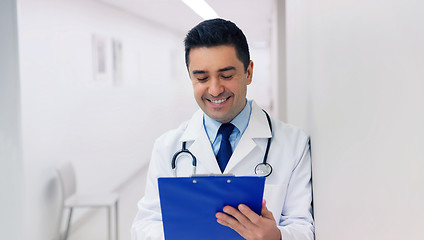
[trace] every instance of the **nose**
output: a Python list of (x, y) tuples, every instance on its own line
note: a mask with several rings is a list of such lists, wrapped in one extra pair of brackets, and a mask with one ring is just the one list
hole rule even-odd
[(224, 87), (219, 80), (220, 79), (215, 78), (211, 78), (213, 79), (210, 79), (210, 84), (208, 90), (209, 94), (212, 96), (217, 97), (222, 93), (226, 90), (225, 89)]

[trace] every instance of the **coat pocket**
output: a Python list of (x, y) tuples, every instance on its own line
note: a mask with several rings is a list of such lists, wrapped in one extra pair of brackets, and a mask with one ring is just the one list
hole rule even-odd
[(276, 222), (278, 225), (281, 215), (281, 214), (283, 207), (287, 188), (287, 184), (265, 184), (264, 195), (264, 199), (265, 199), (267, 203), (266, 205), (268, 209), (272, 212)]

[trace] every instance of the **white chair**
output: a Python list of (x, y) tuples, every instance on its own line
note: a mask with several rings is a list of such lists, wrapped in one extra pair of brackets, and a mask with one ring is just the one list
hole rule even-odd
[[(96, 208), (103, 207), (107, 208), (108, 218), (108, 239), (111, 240), (111, 226), (112, 218), (111, 220), (112, 209), (115, 208), (115, 239), (118, 240), (118, 194), (114, 193), (101, 194), (83, 195), (76, 194), (76, 184), (74, 168), (70, 162), (67, 162), (56, 169), (58, 174), (62, 190), (62, 198), (63, 208), (62, 213), (67, 209), (69, 209), (69, 213), (65, 231), (63, 239), (66, 240), (68, 239), (69, 232), (73, 209), (82, 207), (87, 208)], [(62, 220), (62, 214), (61, 217)]]

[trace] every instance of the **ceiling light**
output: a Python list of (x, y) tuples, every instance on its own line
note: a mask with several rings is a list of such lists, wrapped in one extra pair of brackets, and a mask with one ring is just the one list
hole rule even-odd
[(195, 12), (205, 20), (210, 19), (219, 18), (218, 14), (215, 11), (205, 0), (181, 0), (187, 5)]

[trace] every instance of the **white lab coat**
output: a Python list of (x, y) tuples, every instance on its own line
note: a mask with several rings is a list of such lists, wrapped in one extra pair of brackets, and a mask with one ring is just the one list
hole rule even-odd
[[(273, 214), (284, 240), (314, 240), (314, 229), (312, 213), (311, 164), (309, 137), (300, 129), (280, 121), (272, 120), (273, 136), (267, 162), (272, 165), (273, 171), (266, 179), (264, 198), (267, 202), (267, 207)], [(132, 240), (155, 240), (164, 239), (157, 182), (158, 177), (167, 177), (176, 175), (171, 167), (171, 159), (175, 152), (181, 150), (182, 142), (187, 141), (187, 147), (197, 158), (196, 174), (208, 173), (221, 174), (220, 170), (216, 160), (209, 140), (203, 126), (203, 113), (200, 109), (193, 115), (192, 119), (177, 128), (166, 133), (157, 139), (154, 146), (148, 173), (145, 194), (138, 204), (139, 211), (132, 225)], [(256, 103), (252, 101), (252, 112), (249, 124), (232, 154), (224, 173), (231, 173), (237, 176), (244, 175), (254, 175), (255, 166), (263, 160), (268, 139), (271, 135), (266, 116)], [(192, 175), (192, 159), (187, 154), (178, 158), (177, 163), (177, 175), (181, 177)]]

